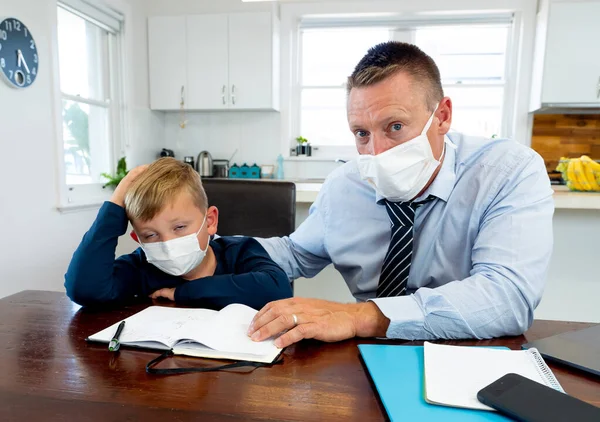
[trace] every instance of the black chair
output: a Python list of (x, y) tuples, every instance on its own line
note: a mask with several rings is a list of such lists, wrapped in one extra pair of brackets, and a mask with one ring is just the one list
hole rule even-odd
[(294, 183), (290, 182), (229, 179), (207, 179), (202, 180), (210, 206), (216, 206), (219, 210), (219, 221), (217, 233), (221, 236), (241, 235), (255, 237), (278, 237), (290, 235), (295, 229), (296, 192)]

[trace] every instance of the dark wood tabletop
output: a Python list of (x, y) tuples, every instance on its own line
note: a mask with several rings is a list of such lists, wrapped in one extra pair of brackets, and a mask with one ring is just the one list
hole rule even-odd
[[(157, 352), (126, 349), (114, 354), (107, 351), (106, 345), (88, 344), (86, 337), (143, 309), (147, 304), (100, 312), (85, 310), (74, 304), (61, 292), (25, 291), (0, 300), (0, 421), (164, 421), (216, 420), (365, 421), (385, 420), (386, 415), (359, 356), (358, 343), (415, 344), (419, 342), (385, 341), (357, 339), (331, 344), (314, 341), (305, 341), (284, 350), (284, 364), (243, 373), (226, 371), (168, 376), (147, 375), (144, 369), (146, 362), (157, 356)], [(483, 341), (456, 341), (443, 343), (467, 345), (501, 345), (516, 349), (526, 342), (564, 332), (588, 327), (594, 324), (539, 320), (522, 336)], [(598, 378), (564, 366), (549, 364), (567, 393), (600, 407), (600, 383)], [(206, 360), (178, 357), (171, 359), (167, 366), (190, 366), (206, 364)]]

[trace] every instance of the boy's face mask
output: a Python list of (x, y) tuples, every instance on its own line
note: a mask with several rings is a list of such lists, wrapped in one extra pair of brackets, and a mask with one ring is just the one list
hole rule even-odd
[(202, 262), (206, 255), (210, 241), (207, 242), (207, 247), (203, 250), (200, 248), (197, 236), (203, 228), (206, 221), (206, 214), (200, 228), (196, 233), (173, 239), (163, 242), (145, 243), (139, 242), (146, 255), (148, 262), (155, 266), (165, 273), (175, 276), (180, 276), (188, 273), (198, 266)]

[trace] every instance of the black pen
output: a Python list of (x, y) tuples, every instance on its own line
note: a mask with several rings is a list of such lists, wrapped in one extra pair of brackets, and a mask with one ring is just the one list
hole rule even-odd
[(110, 342), (108, 347), (109, 351), (114, 352), (118, 351), (120, 346), (119, 338), (123, 330), (126, 321), (122, 321), (119, 325), (115, 334)]

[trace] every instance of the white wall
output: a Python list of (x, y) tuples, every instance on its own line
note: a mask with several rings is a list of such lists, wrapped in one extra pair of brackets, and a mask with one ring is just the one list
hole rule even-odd
[[(0, 197), (0, 226), (2, 230), (2, 242), (0, 246), (0, 297), (26, 289), (62, 290), (64, 273), (73, 252), (85, 231), (89, 228), (96, 214), (95, 209), (64, 214), (57, 211), (58, 197), (57, 165), (58, 145), (53, 110), (59, 103), (54, 91), (55, 76), (52, 67), (52, 58), (56, 53), (53, 41), (56, 30), (56, 0), (0, 0), (1, 15), (18, 17), (27, 25), (36, 40), (40, 58), (40, 69), (36, 82), (25, 90), (12, 89), (0, 81), (0, 150), (5, 151), (0, 168), (0, 177), (3, 182), (3, 191)], [(130, 86), (131, 136), (127, 154), (131, 156), (130, 163), (135, 164), (150, 161), (162, 140), (161, 133), (164, 129), (163, 115), (149, 112), (146, 104), (148, 99), (145, 16), (143, 0), (114, 0), (113, 3), (130, 5), (130, 16), (134, 17), (128, 28), (132, 37), (129, 47), (135, 47), (129, 56), (128, 68), (135, 70), (130, 76), (134, 81)]]

